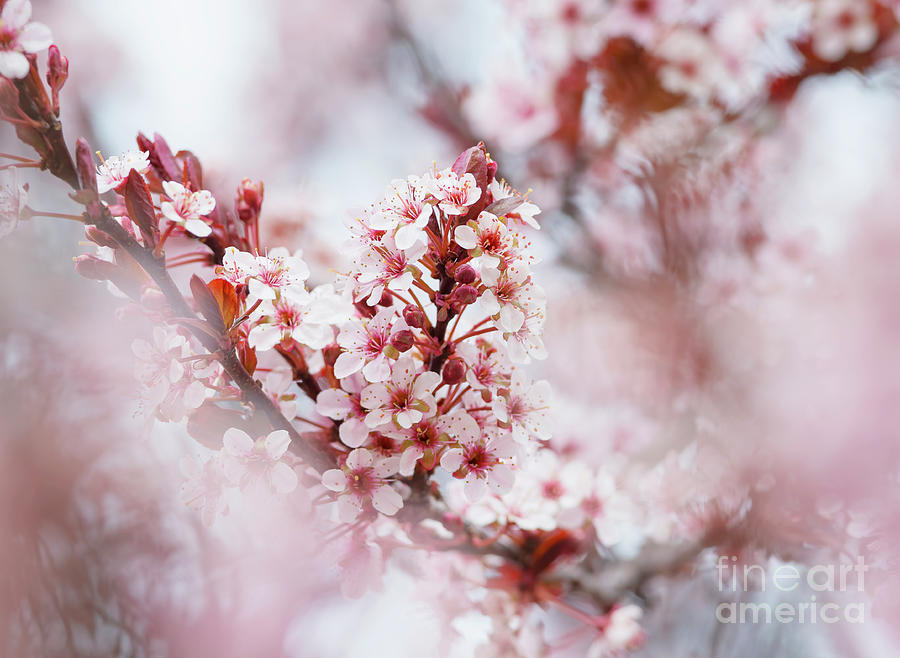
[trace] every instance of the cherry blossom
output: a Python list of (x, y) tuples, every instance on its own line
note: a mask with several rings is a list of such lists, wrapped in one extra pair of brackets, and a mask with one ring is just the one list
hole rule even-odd
[(443, 448), (449, 443), (471, 429), (473, 420), (462, 410), (457, 409), (450, 413), (441, 416), (424, 419), (408, 428), (388, 430), (388, 434), (400, 441), (401, 456), (398, 467), (400, 475), (411, 476), (417, 462), (421, 461), (423, 467), (427, 470), (433, 469)]
[(513, 437), (520, 443), (526, 443), (530, 436), (545, 440), (550, 438), (550, 384), (544, 380), (532, 383), (522, 371), (516, 369), (513, 373), (508, 391), (497, 395), (492, 402), (492, 410), (500, 422), (511, 427)]
[(42, 23), (30, 22), (32, 8), (30, 0), (7, 0), (0, 13), (0, 73), (3, 77), (17, 79), (24, 78), (28, 73), (30, 65), (26, 54), (37, 53), (51, 46), (52, 38), (49, 28)]
[(187, 506), (200, 512), (201, 519), (206, 526), (212, 526), (218, 516), (226, 514), (228, 509), (227, 500), (225, 495), (227, 483), (221, 461), (215, 458), (209, 459), (204, 463), (191, 456), (185, 456), (180, 462), (181, 470), (186, 480), (181, 488), (181, 499)]
[(644, 632), (638, 622), (643, 613), (641, 608), (633, 604), (615, 607), (609, 614), (607, 623), (602, 635), (593, 642), (588, 652), (588, 658), (602, 658), (628, 650), (632, 650), (641, 645), (644, 639)]
[(466, 381), (474, 389), (484, 389), (488, 394), (488, 400), (491, 392), (509, 385), (509, 376), (512, 366), (505, 352), (500, 348), (487, 340), (480, 338), (474, 345), (470, 343), (460, 343), (455, 350), (464, 358), (468, 366), (466, 373)]
[(382, 514), (393, 516), (403, 505), (403, 500), (399, 493), (389, 485), (389, 478), (396, 473), (396, 461), (376, 456), (373, 452), (363, 448), (357, 448), (348, 454), (341, 468), (327, 470), (322, 475), (322, 483), (328, 489), (340, 494), (338, 498), (338, 511), (341, 521), (348, 523), (356, 519), (363, 510), (369, 505)]
[(476, 220), (457, 227), (454, 232), (454, 238), (456, 243), (467, 251), (480, 266), (483, 273), (485, 269), (497, 270), (503, 258), (504, 262), (508, 258), (511, 247), (509, 243), (512, 236), (505, 225), (493, 214), (483, 211)]
[(359, 283), (357, 299), (366, 298), (369, 305), (374, 306), (380, 301), (385, 290), (400, 292), (410, 289), (418, 269), (414, 264), (424, 253), (426, 248), (424, 244), (416, 242), (406, 250), (399, 249), (392, 237), (384, 236), (380, 241), (369, 245), (357, 258), (355, 262), (358, 269), (357, 279)]
[(504, 199), (515, 197), (521, 198), (521, 202), (513, 210), (506, 213), (506, 217), (511, 220), (527, 225), (536, 230), (540, 230), (540, 226), (535, 216), (541, 212), (538, 206), (517, 194), (505, 181), (496, 179), (488, 186), (495, 202)]
[[(286, 248), (279, 247), (269, 250), (266, 255), (254, 255), (229, 246), (223, 258), (223, 264), (217, 268), (217, 273), (233, 284), (247, 284), (252, 299), (275, 300), (282, 294), (289, 296), (291, 302), (306, 304), (310, 295), (305, 287), (305, 282), (309, 277), (309, 267), (302, 258), (300, 250), (292, 255)], [(321, 299), (334, 303), (333, 288), (324, 288), (320, 293)], [(320, 310), (327, 307), (322, 304), (318, 304)]]
[(365, 420), (366, 425), (374, 430), (392, 421), (401, 428), (408, 428), (435, 413), (436, 405), (433, 391), (441, 381), (440, 375), (431, 371), (419, 372), (416, 362), (408, 355), (397, 360), (392, 366), (390, 379), (384, 382), (370, 384), (362, 391), (361, 400), (362, 406), (369, 411)]
[[(260, 305), (254, 313), (255, 323), (248, 336), (248, 344), (261, 350), (270, 350), (280, 343), (286, 344), (293, 340), (312, 349), (321, 349), (333, 342), (334, 336), (333, 323), (343, 319), (346, 313), (340, 297), (336, 295), (330, 285), (323, 285), (314, 290), (300, 302), (296, 301), (297, 297), (296, 291), (302, 289), (296, 287), (288, 288), (293, 294), (280, 296), (276, 299), (263, 299)], [(272, 289), (263, 287), (263, 292)]]
[(485, 312), (494, 317), (496, 326), (504, 332), (514, 333), (521, 329), (527, 315), (541, 310), (545, 303), (545, 295), (542, 289), (531, 282), (527, 268), (520, 263), (506, 268), (494, 277), (489, 269), (482, 274), (487, 287), (480, 300)]
[(349, 447), (358, 448), (365, 443), (369, 435), (369, 430), (364, 421), (368, 411), (362, 407), (360, 400), (361, 383), (357, 375), (341, 379), (342, 389), (325, 389), (316, 397), (316, 408), (319, 413), (331, 419), (341, 421), (339, 428), (339, 435), (342, 442)]
[(258, 486), (264, 483), (274, 492), (282, 494), (291, 493), (297, 486), (298, 482), (297, 473), (281, 459), (287, 451), (291, 440), (287, 430), (276, 430), (254, 441), (246, 432), (237, 428), (230, 428), (224, 433), (222, 457), (225, 475), (233, 483), (243, 488), (250, 486)]
[[(354, 320), (344, 327), (338, 335), (337, 343), (344, 350), (337, 359), (334, 365), (335, 377), (343, 378), (361, 370), (368, 382), (381, 382), (389, 378), (391, 371), (390, 360), (388, 356), (392, 349), (389, 341), (393, 334), (408, 327), (402, 318), (397, 317), (393, 308), (383, 308), (372, 318)], [(395, 357), (400, 355), (394, 350)]]
[(182, 227), (190, 233), (198, 237), (205, 237), (211, 234), (212, 228), (203, 218), (215, 209), (215, 199), (209, 191), (203, 190), (193, 192), (181, 184), (174, 181), (162, 181), (163, 189), (170, 200), (161, 203), (161, 213), (170, 221)]
[(113, 156), (106, 159), (96, 169), (98, 192), (102, 194), (110, 190), (116, 189), (125, 182), (129, 174), (133, 170), (143, 175), (150, 169), (149, 152), (131, 150), (120, 156)]
[(0, 182), (0, 238), (4, 237), (14, 230), (26, 206), (27, 200), (27, 192), (18, 182), (17, 169), (13, 167), (2, 172), (2, 182)]
[(368, 224), (372, 229), (393, 232), (396, 245), (401, 250), (408, 249), (417, 241), (427, 241), (424, 229), (432, 213), (433, 205), (425, 201), (428, 195), (424, 181), (417, 176), (411, 176), (404, 180), (394, 180), (384, 198), (376, 207), (376, 212), (368, 214)]
[(512, 465), (518, 453), (518, 447), (509, 434), (496, 431), (483, 431), (469, 415), (460, 416), (460, 426), (456, 446), (446, 449), (440, 461), (441, 467), (465, 483), (464, 492), (469, 501), (476, 502), (481, 499), (489, 488), (499, 494), (507, 493), (514, 485), (515, 475)]
[(878, 30), (872, 12), (872, 3), (867, 1), (849, 0), (820, 0), (815, 5), (813, 16), (813, 48), (817, 56), (826, 61), (837, 61), (846, 56), (848, 52), (865, 52), (873, 47), (878, 37)]
[(435, 172), (433, 176), (428, 178), (426, 183), (428, 191), (438, 200), (438, 207), (448, 215), (459, 215), (464, 214), (468, 211), (468, 207), (477, 202), (481, 196), (481, 190), (478, 186), (473, 175), (468, 173), (461, 177), (449, 168), (441, 171)]

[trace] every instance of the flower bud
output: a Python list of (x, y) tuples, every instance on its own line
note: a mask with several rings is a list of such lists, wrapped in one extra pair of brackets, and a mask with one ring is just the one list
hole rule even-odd
[(473, 304), (478, 298), (478, 293), (477, 289), (470, 285), (461, 285), (453, 292), (453, 301), (458, 304), (463, 305)]
[(421, 329), (427, 325), (427, 318), (423, 311), (417, 306), (413, 304), (409, 304), (403, 309), (402, 315), (408, 326)]
[(85, 234), (86, 238), (100, 246), (115, 248), (119, 246), (118, 245), (111, 236), (92, 225), (85, 226)]
[(404, 329), (393, 334), (390, 338), (390, 343), (398, 352), (402, 353), (408, 351), (414, 345), (414, 335), (412, 331), (408, 329)]
[(464, 264), (456, 268), (454, 275), (456, 281), (462, 284), (473, 284), (477, 279), (477, 274), (471, 266), (467, 264)]
[(245, 222), (252, 221), (260, 215), (264, 192), (263, 182), (256, 183), (245, 177), (238, 188), (235, 204), (238, 217)]
[(342, 350), (340, 346), (334, 343), (332, 343), (324, 348), (322, 352), (325, 364), (333, 367)]
[(466, 373), (466, 365), (462, 358), (454, 356), (448, 359), (444, 364), (441, 371), (442, 383), (449, 385), (454, 385), (462, 381)]
[(381, 297), (377, 305), (385, 307), (390, 307), (393, 303), (393, 294), (386, 288), (382, 293)]
[(55, 45), (51, 45), (48, 50), (48, 70), (46, 78), (51, 91), (52, 103), (52, 107), (54, 114), (59, 115), (59, 93), (68, 78), (68, 59), (60, 54), (59, 48)]
[(119, 268), (115, 263), (100, 259), (94, 256), (85, 254), (74, 258), (76, 273), (86, 278), (90, 279), (103, 281), (113, 279), (118, 277), (120, 273)]

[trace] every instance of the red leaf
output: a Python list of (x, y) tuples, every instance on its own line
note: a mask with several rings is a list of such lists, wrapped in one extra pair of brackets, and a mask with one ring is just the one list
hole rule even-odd
[(225, 322), (217, 300), (204, 281), (198, 275), (193, 275), (190, 282), (190, 286), (194, 300), (200, 313), (209, 323), (218, 335), (223, 336), (226, 330)]
[(239, 310), (238, 298), (232, 284), (223, 279), (214, 279), (207, 286), (217, 303), (226, 328), (231, 328)]
[(145, 240), (149, 246), (155, 246), (158, 238), (158, 222), (147, 184), (143, 177), (137, 171), (132, 169), (126, 181), (124, 195), (129, 217), (139, 228)]

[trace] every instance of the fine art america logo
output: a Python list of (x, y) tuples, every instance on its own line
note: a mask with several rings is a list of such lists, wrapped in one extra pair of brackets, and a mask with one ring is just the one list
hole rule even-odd
[(724, 601), (717, 606), (715, 614), (719, 623), (744, 624), (772, 623), (831, 624), (842, 622), (858, 624), (865, 622), (866, 606), (862, 600), (865, 589), (865, 572), (869, 569), (861, 555), (855, 564), (818, 564), (803, 570), (791, 564), (764, 565), (739, 562), (736, 556), (718, 556), (716, 567), (719, 592), (736, 594), (755, 592), (754, 598), (766, 598), (771, 600), (746, 601), (742, 600)]

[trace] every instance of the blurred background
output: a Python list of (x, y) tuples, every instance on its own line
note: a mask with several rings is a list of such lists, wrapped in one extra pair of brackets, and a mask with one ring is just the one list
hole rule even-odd
[[(136, 132), (159, 133), (176, 149), (189, 148), (203, 160), (208, 187), (228, 195), (244, 177), (265, 181), (263, 243), (302, 248), (317, 284), (343, 268), (344, 222), (381, 195), (389, 180), (447, 165), (463, 149), (483, 139), (505, 179), (541, 207), (542, 232), (531, 235), (544, 262), (534, 269), (550, 300), (546, 340), (550, 357), (536, 369), (556, 390), (554, 447), (605, 471), (615, 485), (606, 522), (611, 562), (648, 571), (635, 593), (646, 607), (644, 656), (894, 656), (900, 507), (900, 237), (896, 175), (900, 168), (900, 94), (895, 7), (889, 1), (679, 1), (459, 0), (453, 3), (398, 0), (156, 0), (33, 0), (35, 18), (47, 24), (71, 65), (61, 116), (70, 142), (82, 134), (106, 156), (133, 148)], [(465, 612), (466, 603), (426, 585), (448, 568), (438, 561), (392, 562), (378, 590), (353, 601), (342, 596), (336, 575), (343, 567), (310, 539), (302, 500), (262, 511), (233, 500), (229, 515), (210, 530), (179, 499), (179, 458), (202, 450), (182, 428), (143, 420), (132, 380), (131, 339), (148, 331), (99, 283), (75, 277), (70, 258), (84, 251), (80, 226), (35, 218), (1, 241), (0, 386), (0, 603), (4, 656), (169, 656), (546, 655), (496, 641), (502, 631), (476, 615), (447, 629), (444, 608)], [(754, 564), (835, 564), (862, 556), (872, 568), (865, 624), (728, 626), (716, 623), (715, 554)], [(27, 176), (35, 209), (75, 211), (60, 186)], [(644, 563), (648, 546), (668, 548), (678, 559)], [(3, 151), (21, 149), (5, 126)], [(549, 655), (585, 655), (578, 645)]]

